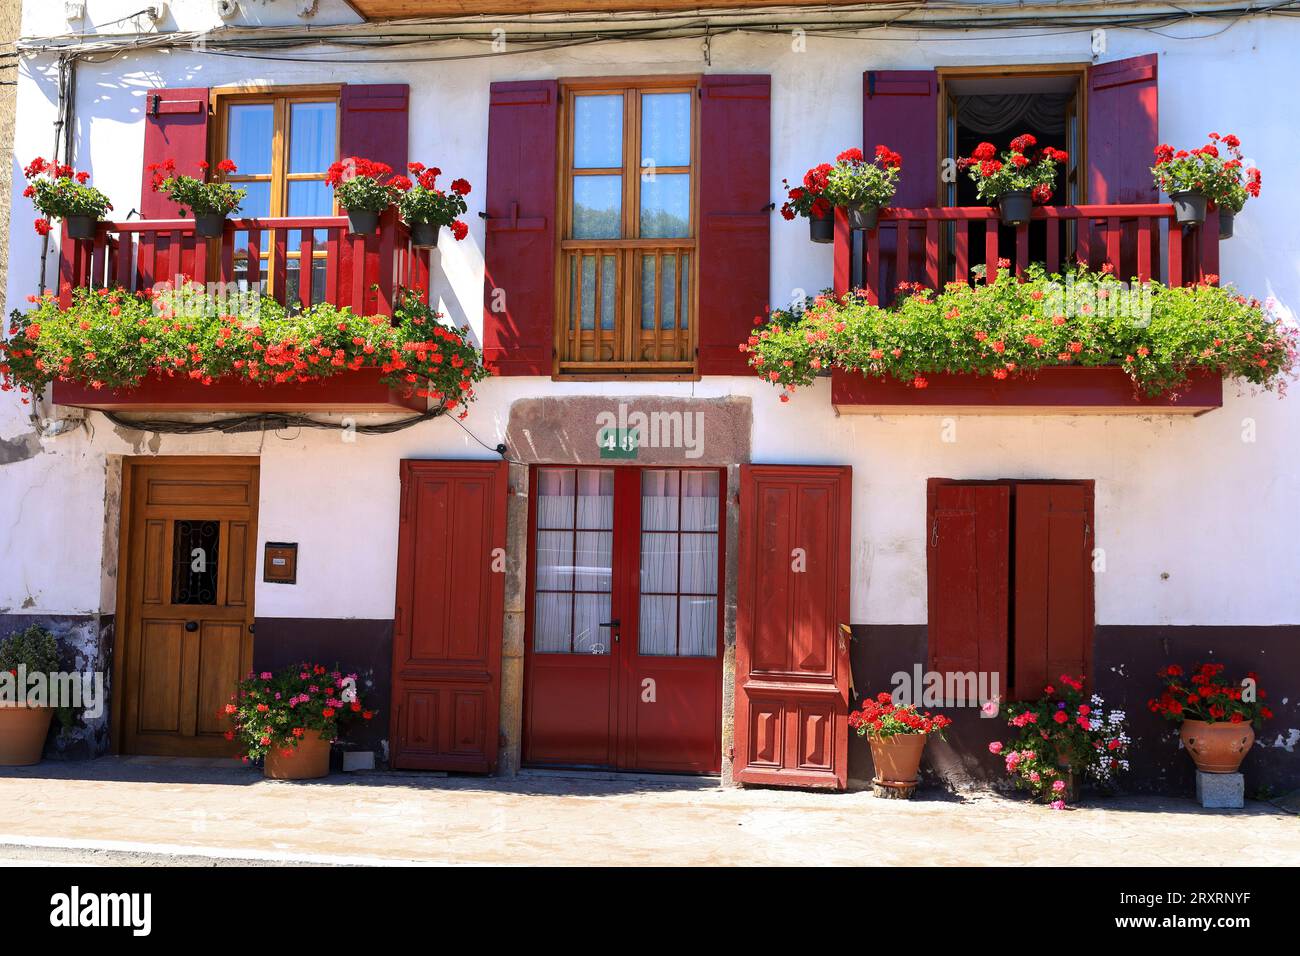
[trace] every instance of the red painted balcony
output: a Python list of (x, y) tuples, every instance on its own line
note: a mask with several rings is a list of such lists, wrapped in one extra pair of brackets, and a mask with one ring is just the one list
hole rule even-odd
[[(71, 240), (64, 231), (59, 284), (61, 305), (69, 307), (73, 288), (121, 286), (132, 293), (181, 278), (202, 283), (237, 283), (241, 289), (258, 289), (286, 307), (307, 307), (318, 301), (351, 308), (356, 315), (391, 315), (397, 289), (429, 290), (429, 250), (411, 246), (409, 231), (390, 208), (372, 235), (349, 235), (345, 216), (295, 217), (229, 220), (220, 240), (195, 237), (192, 219), (101, 223), (93, 240)], [(151, 380), (130, 391), (93, 390), (70, 382), (54, 383), (55, 403), (116, 411), (345, 411), (424, 410), (426, 399), (406, 397), (379, 381), (377, 369), (336, 374), (315, 382), (262, 385), (221, 381), (208, 386), (183, 378)], [(302, 281), (306, 262), (311, 280)]]
[[(844, 210), (837, 210), (835, 241), (835, 290), (838, 295), (852, 288), (864, 289), (870, 301), (889, 305), (900, 283), (918, 282), (935, 290), (952, 281), (972, 281), (974, 267), (983, 266), (991, 282), (1003, 267), (1022, 274), (1032, 262), (1042, 263), (1049, 273), (1059, 271), (1063, 263), (1080, 261), (1097, 270), (1109, 266), (1120, 279), (1157, 280), (1173, 286), (1217, 281), (1219, 249), (1217, 213), (1212, 211), (1203, 226), (1185, 227), (1176, 224), (1171, 204), (1034, 207), (1031, 222), (1015, 227), (999, 227), (997, 209), (986, 207), (951, 207), (880, 210), (878, 227), (853, 237)], [(929, 375), (930, 387), (921, 390), (891, 379), (879, 379), (836, 368), (832, 373), (832, 403), (842, 412), (885, 413), (962, 411), (972, 413), (1202, 413), (1222, 405), (1222, 380), (1215, 376), (1195, 376), (1183, 394), (1153, 397), (1138, 395), (1120, 367), (1044, 369), (1036, 375), (998, 380), (963, 374)]]

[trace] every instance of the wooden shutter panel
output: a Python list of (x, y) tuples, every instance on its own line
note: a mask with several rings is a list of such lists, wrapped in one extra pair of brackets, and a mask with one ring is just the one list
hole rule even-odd
[(1016, 488), (1014, 678), (1016, 696), (1035, 697), (1045, 684), (1055, 681), (1062, 674), (1089, 675), (1094, 624), (1092, 554), (1093, 486), (1089, 483), (1018, 484)]
[[(902, 173), (892, 205), (901, 208), (924, 208), (938, 205), (936, 165), (939, 159), (938, 140), (938, 78), (935, 70), (867, 71), (863, 78), (863, 150), (870, 158), (879, 144), (887, 145), (902, 155)], [(887, 222), (882, 225), (879, 235), (881, 261), (883, 265), (882, 300), (887, 301), (897, 282), (897, 226)], [(909, 243), (909, 273), (914, 277), (925, 275), (925, 239), (923, 228), (920, 235), (913, 229)], [(849, 283), (848, 244), (837, 242), (836, 276), (842, 272), (845, 288)]]
[[(393, 168), (395, 174), (404, 174), (409, 161), (409, 87), (405, 84), (347, 84), (342, 87), (340, 99), (339, 158), (359, 157), (385, 163)], [(339, 276), (339, 295), (342, 302), (354, 302), (354, 245), (344, 241), (341, 245)], [(378, 274), (381, 257), (379, 236), (375, 235), (366, 240), (367, 272)], [(388, 309), (377, 289), (365, 289), (363, 313), (368, 314), (386, 313)], [(380, 226), (386, 227), (395, 214), (391, 209)]]
[(397, 768), (490, 772), (497, 766), (505, 575), (492, 569), (497, 556), (504, 553), (508, 471), (507, 462), (403, 460), (393, 657), (392, 765)]
[(700, 374), (753, 375), (745, 354), (738, 349), (753, 331), (753, 319), (763, 313), (769, 299), (770, 228), (771, 218), (770, 120), (771, 78), (766, 75), (710, 75), (703, 78), (701, 86), (699, 285), (697, 324), (698, 366)]
[(851, 468), (843, 467), (744, 465), (741, 474), (740, 570), (738, 587), (735, 716), (735, 777), (743, 783), (844, 788), (847, 782), (848, 642), (839, 625), (848, 624), (850, 591)]
[(967, 485), (931, 481), (928, 491), (927, 563), (928, 573), (928, 633), (930, 669), (941, 673), (974, 671), (999, 672), (1001, 688), (1006, 686), (1010, 569), (1010, 488), (1005, 485)]
[(1087, 135), (1087, 202), (1095, 204), (1141, 204), (1158, 202), (1158, 192), (1150, 172), (1158, 139), (1157, 55), (1152, 54), (1090, 66), (1088, 72)]
[(348, 84), (342, 88), (340, 108), (340, 156), (344, 158), (356, 156), (389, 164), (397, 174), (404, 174), (409, 160), (409, 87), (405, 84), (383, 84), (361, 85)]
[(141, 198), (139, 208), (141, 218), (148, 220), (181, 218), (182, 214), (178, 206), (152, 188), (152, 175), (147, 168), (150, 164), (174, 159), (181, 173), (197, 177), (199, 163), (207, 160), (207, 143), (209, 112), (209, 90), (205, 88), (177, 88), (150, 91), (145, 97), (145, 127)]
[(502, 375), (551, 375), (553, 368), (555, 328), (556, 184), (557, 162), (558, 85), (556, 80), (492, 83), (490, 94), (487, 177), (483, 353), (486, 364)]

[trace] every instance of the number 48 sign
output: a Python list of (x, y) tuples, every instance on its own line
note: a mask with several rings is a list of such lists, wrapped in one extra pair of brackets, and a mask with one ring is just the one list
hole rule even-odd
[(606, 428), (600, 430), (598, 438), (600, 459), (636, 459), (639, 445), (639, 436), (637, 430), (631, 429)]

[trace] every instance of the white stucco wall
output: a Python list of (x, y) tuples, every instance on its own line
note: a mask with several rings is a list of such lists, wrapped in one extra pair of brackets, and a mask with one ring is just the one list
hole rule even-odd
[[(1274, 624), (1300, 622), (1300, 521), (1291, 491), (1300, 476), (1300, 398), (1239, 395), (1228, 385), (1224, 408), (1201, 417), (1043, 416), (960, 417), (955, 444), (941, 441), (941, 416), (836, 417), (826, 383), (801, 392), (787, 405), (754, 378), (710, 378), (698, 383), (603, 384), (515, 378), (486, 382), (465, 426), (494, 446), (515, 399), (550, 394), (752, 396), (754, 461), (852, 464), (855, 472), (853, 623), (923, 623), (925, 610), (925, 478), (1096, 478), (1097, 543), (1107, 550), (1107, 570), (1096, 577), (1098, 624)], [(498, 79), (671, 72), (764, 72), (773, 74), (773, 199), (780, 181), (860, 140), (862, 71), (967, 64), (1085, 61), (1091, 57), (1088, 33), (1018, 39), (914, 38), (900, 31), (867, 39), (808, 39), (806, 53), (792, 52), (788, 35), (715, 37), (707, 69), (697, 40), (590, 46), (555, 53), (416, 64), (385, 62), (326, 69), (315, 63), (272, 63), (184, 51), (138, 53), (78, 66), (76, 158), (123, 213), (139, 203), (143, 94), (156, 87), (244, 82), (405, 82), (411, 85), (411, 156), (472, 180), (468, 239), (442, 247), (435, 292), (451, 318), (481, 331), (482, 227), (489, 83)], [(103, 589), (104, 474), (109, 455), (224, 453), (261, 455), (260, 539), (300, 541), (299, 585), (257, 587), (257, 615), (384, 618), (393, 615), (399, 458), (490, 456), (449, 419), (349, 444), (326, 432), (180, 438), (119, 434), (102, 416), (90, 415), (92, 430), (42, 440), (43, 454), (0, 467), (0, 610), (65, 613), (112, 609)], [(1257, 18), (1205, 39), (1174, 39), (1138, 31), (1110, 31), (1106, 59), (1159, 52), (1161, 138), (1196, 145), (1208, 130), (1237, 133), (1264, 173), (1264, 196), (1238, 218), (1236, 237), (1222, 246), (1222, 274), (1244, 290), (1294, 306), (1300, 298), (1300, 190), (1289, 180), (1300, 101), (1284, 92), (1283, 67), (1300, 41), (1300, 22)], [(774, 302), (787, 302), (794, 289), (817, 290), (831, 283), (831, 250), (808, 242), (806, 226), (773, 219), (770, 293)], [(39, 55), (23, 64), (15, 163), (50, 152), (56, 95), (51, 57)], [(40, 248), (17, 189), (7, 296), (12, 308), (34, 289)], [(32, 431), (23, 410), (7, 395), (0, 402), (0, 438), (16, 442)], [(26, 34), (66, 30), (53, 5), (27, 4)], [(137, 3), (90, 0), (90, 21), (101, 23), (139, 8)], [(426, 47), (432, 57), (483, 51), (482, 43)], [(171, 5), (184, 29), (202, 24), (185, 20), (189, 1)], [(1256, 441), (1241, 441), (1245, 419), (1255, 421)], [(342, 9), (324, 0), (320, 18)]]

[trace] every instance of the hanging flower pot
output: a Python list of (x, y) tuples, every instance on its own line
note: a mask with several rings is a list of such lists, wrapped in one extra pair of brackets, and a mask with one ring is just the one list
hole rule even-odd
[(66, 217), (65, 222), (69, 237), (75, 240), (89, 240), (94, 238), (97, 224), (97, 220), (90, 216), (78, 215), (71, 215)]
[(296, 747), (272, 746), (265, 755), (264, 776), (269, 779), (288, 780), (316, 779), (327, 776), (329, 772), (330, 741), (321, 738), (317, 731), (308, 731), (299, 741)]
[(1017, 226), (1030, 222), (1033, 202), (1030, 190), (1013, 190), (998, 196), (997, 203), (1002, 224), (1008, 226)]
[(810, 239), (812, 242), (825, 244), (834, 242), (834, 219), (833, 214), (822, 217), (809, 216)]
[(1219, 239), (1224, 240), (1232, 238), (1234, 231), (1234, 227), (1235, 211), (1221, 207), (1219, 209)]
[(918, 783), (920, 764), (928, 736), (923, 733), (902, 733), (887, 737), (869, 736), (874, 772), (872, 782), (875, 795), (891, 798), (906, 799), (912, 796)]
[(199, 214), (195, 216), (195, 235), (205, 239), (214, 239), (221, 238), (224, 232), (226, 216), (219, 213)]
[(1187, 719), (1182, 722), (1179, 734), (1182, 744), (1192, 758), (1198, 770), (1209, 773), (1235, 773), (1254, 744), (1255, 734), (1250, 723), (1212, 722)]
[(441, 226), (437, 223), (423, 222), (410, 223), (410, 235), (412, 244), (417, 247), (424, 248), (436, 247)]
[(40, 763), (53, 712), (51, 707), (30, 707), (24, 704), (0, 706), (0, 766), (24, 766)]
[(878, 221), (879, 207), (873, 205), (853, 204), (847, 208), (850, 228), (857, 231), (873, 230), (877, 227)]
[(374, 233), (378, 227), (380, 213), (374, 211), (358, 209), (348, 209), (347, 213), (349, 224), (349, 232), (353, 235), (369, 235)]
[(1178, 223), (1184, 225), (1199, 225), (1205, 222), (1207, 211), (1207, 195), (1196, 191), (1177, 191), (1169, 194), (1175, 210), (1175, 218)]

